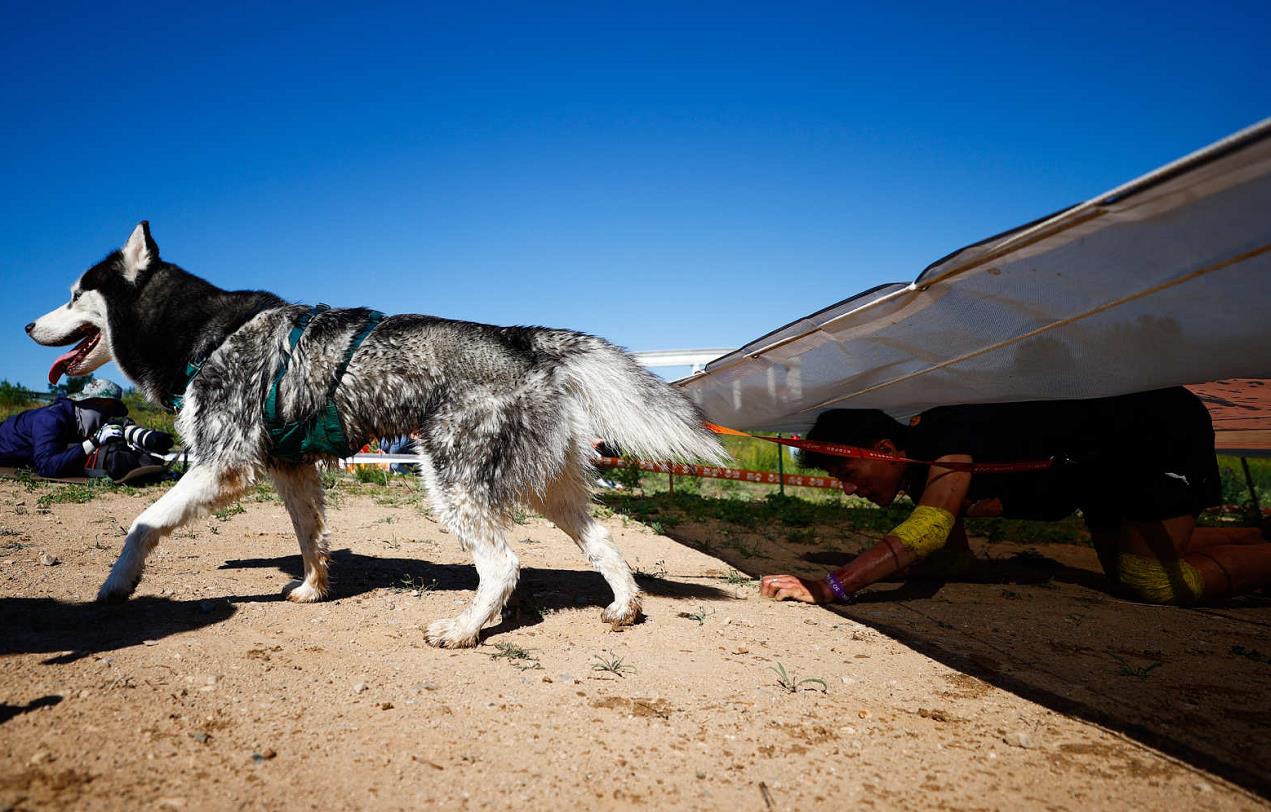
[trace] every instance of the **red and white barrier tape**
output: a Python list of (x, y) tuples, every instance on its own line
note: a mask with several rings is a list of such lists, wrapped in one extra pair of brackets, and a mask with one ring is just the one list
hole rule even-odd
[(792, 474), (779, 474), (774, 472), (692, 465), (679, 463), (653, 462), (612, 457), (601, 457), (593, 463), (598, 467), (610, 468), (619, 467), (636, 467), (643, 471), (709, 478), (743, 481), (764, 484), (777, 484), (783, 481), (787, 485), (838, 490), (841, 486), (838, 480), (827, 476), (812, 476)]

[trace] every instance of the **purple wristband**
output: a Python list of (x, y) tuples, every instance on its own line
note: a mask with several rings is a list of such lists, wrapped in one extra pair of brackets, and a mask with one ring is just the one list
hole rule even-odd
[(842, 603), (851, 603), (853, 600), (853, 596), (848, 594), (842, 585), (832, 573), (828, 573), (825, 579), (835, 596), (837, 602)]

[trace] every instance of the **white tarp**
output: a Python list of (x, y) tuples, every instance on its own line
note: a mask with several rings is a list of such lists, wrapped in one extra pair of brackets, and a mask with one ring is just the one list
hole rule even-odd
[(833, 407), (881, 408), (900, 418), (943, 404), (1093, 397), (1234, 377), (1271, 378), (1271, 123), (1270, 119), (1088, 202), (963, 249), (929, 266), (914, 283), (884, 285), (794, 322), (708, 364), (704, 372), (676, 382), (703, 408), (710, 421), (747, 430), (804, 431), (820, 412)]

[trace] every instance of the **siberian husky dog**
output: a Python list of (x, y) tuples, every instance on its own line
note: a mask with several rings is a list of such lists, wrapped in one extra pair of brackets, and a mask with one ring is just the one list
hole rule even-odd
[[(273, 388), (281, 418), (304, 422), (332, 406), (353, 449), (377, 437), (416, 434), (420, 471), (436, 518), (472, 554), (480, 580), (473, 602), (456, 617), (431, 622), (424, 635), (430, 644), (445, 647), (474, 647), (484, 626), (498, 618), (518, 579), (519, 563), (505, 536), (519, 505), (536, 510), (571, 537), (615, 594), (600, 617), (613, 626), (635, 623), (641, 614), (640, 594), (628, 566), (589, 509), (594, 478), (592, 442), (601, 437), (640, 457), (723, 463), (726, 455), (691, 402), (606, 341), (583, 333), (536, 327), (500, 327), (418, 315), (387, 315), (357, 345), (352, 338), (367, 327), (371, 311), (356, 309), (313, 310), (262, 291), (225, 291), (162, 259), (147, 222), (141, 222), (124, 245), (84, 272), (70, 289), (71, 300), (28, 324), (25, 330), (40, 345), (74, 347), (55, 361), (48, 377), (84, 375), (112, 359), (151, 400), (169, 405), (183, 394), (177, 425), (197, 464), (132, 524), (122, 552), (96, 597), (102, 601), (125, 600), (138, 585), (147, 555), (175, 528), (230, 503), (264, 474), (270, 476), (290, 515), (304, 562), (304, 579), (287, 585), (286, 598), (304, 604), (327, 596), (329, 559), (321, 479), (315, 463), (334, 458), (328, 453), (281, 459), (268, 432), (263, 410)], [(311, 319), (293, 347), (293, 328)], [(330, 389), (344, 360), (348, 367)]]

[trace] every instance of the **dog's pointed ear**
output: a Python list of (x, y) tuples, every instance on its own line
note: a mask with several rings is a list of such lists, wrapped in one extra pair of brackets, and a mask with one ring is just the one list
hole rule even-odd
[(135, 282), (139, 274), (148, 269), (159, 257), (159, 249), (151, 235), (148, 221), (143, 220), (138, 224), (121, 250), (124, 263), (123, 273), (128, 282)]

